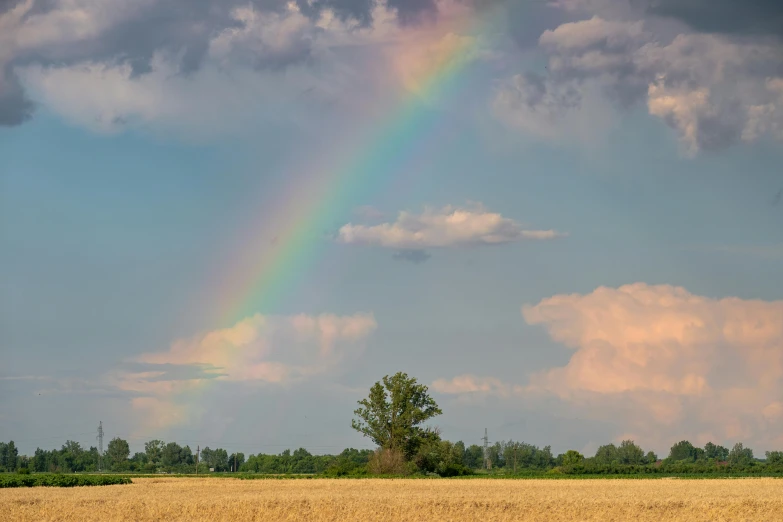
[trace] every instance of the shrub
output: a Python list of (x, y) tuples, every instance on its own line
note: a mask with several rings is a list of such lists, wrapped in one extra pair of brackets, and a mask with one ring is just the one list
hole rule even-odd
[(439, 476), (444, 477), (452, 477), (473, 475), (474, 471), (471, 469), (466, 467), (461, 464), (451, 463), (446, 465), (438, 472)]
[(20, 475), (28, 475), (30, 474), (30, 470), (27, 468), (21, 468), (16, 472)]
[(406, 461), (405, 456), (401, 451), (390, 449), (379, 449), (373, 453), (368, 462), (368, 469), (371, 474), (380, 475), (408, 475), (410, 467)]
[(119, 476), (95, 475), (74, 475), (52, 474), (38, 474), (34, 475), (26, 474), (12, 474), (10, 475), (0, 476), (0, 488), (27, 487), (45, 486), (50, 487), (70, 487), (93, 486), (123, 484), (131, 484), (130, 478)]

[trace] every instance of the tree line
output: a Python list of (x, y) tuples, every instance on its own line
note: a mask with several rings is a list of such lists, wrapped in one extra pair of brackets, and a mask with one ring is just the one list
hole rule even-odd
[(372, 387), (368, 397), (358, 402), (351, 427), (373, 441), (378, 448), (374, 451), (349, 448), (336, 455), (314, 455), (303, 448), (278, 454), (258, 454), (228, 453), (226, 449), (204, 447), (197, 456), (188, 445), (154, 439), (144, 443), (144, 451), (131, 454), (128, 442), (118, 437), (111, 440), (103, 455), (96, 447), (84, 448), (78, 442), (67, 440), (60, 449), (44, 450), (38, 447), (32, 456), (19, 455), (14, 442), (0, 442), (0, 471), (69, 472), (88, 472), (99, 471), (157, 473), (193, 473), (228, 472), (271, 474), (321, 474), (332, 476), (429, 474), (443, 476), (471, 475), (479, 471), (506, 475), (541, 474), (728, 474), (732, 473), (755, 474), (783, 473), (783, 451), (767, 451), (764, 459), (756, 458), (752, 450), (739, 442), (730, 449), (708, 442), (702, 449), (685, 440), (675, 443), (663, 459), (651, 451), (645, 451), (632, 440), (600, 446), (594, 456), (585, 456), (573, 449), (554, 456), (550, 446), (539, 447), (529, 443), (511, 440), (496, 443), (486, 448), (443, 439), (438, 429), (424, 424), (442, 412), (425, 387), (404, 373), (384, 377)]

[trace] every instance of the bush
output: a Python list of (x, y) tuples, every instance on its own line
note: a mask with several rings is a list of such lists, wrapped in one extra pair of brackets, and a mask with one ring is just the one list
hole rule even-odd
[(379, 449), (373, 453), (368, 462), (368, 469), (371, 474), (380, 475), (409, 475), (410, 467), (406, 461), (405, 456), (401, 451), (390, 449)]
[(20, 475), (28, 475), (30, 474), (30, 470), (27, 468), (21, 468), (16, 472)]
[(119, 476), (95, 475), (73, 475), (51, 474), (38, 474), (34, 475), (26, 474), (12, 474), (10, 475), (0, 476), (0, 488), (29, 487), (45, 486), (46, 487), (71, 487), (94, 486), (124, 484), (131, 484), (131, 478)]
[(451, 463), (446, 465), (438, 472), (439, 476), (444, 477), (452, 477), (473, 475), (474, 471), (471, 469), (466, 467), (461, 464)]

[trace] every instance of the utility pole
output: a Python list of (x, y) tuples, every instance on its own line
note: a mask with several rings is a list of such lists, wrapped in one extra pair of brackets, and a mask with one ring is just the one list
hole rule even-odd
[(195, 470), (197, 476), (198, 474), (198, 468), (199, 460), (200, 446), (197, 446), (196, 461), (196, 466)]
[(482, 440), (484, 441), (484, 468), (488, 470), (489, 468), (489, 464), (488, 443), (488, 439), (487, 428), (485, 428), (485, 435)]
[(97, 438), (99, 442), (99, 458), (98, 465), (99, 471), (103, 471), (103, 436), (104, 434), (102, 426), (102, 421), (99, 421), (98, 433)]

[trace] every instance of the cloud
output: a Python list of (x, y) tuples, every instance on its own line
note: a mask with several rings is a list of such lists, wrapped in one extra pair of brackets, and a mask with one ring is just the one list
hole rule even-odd
[[(169, 92), (188, 92), (193, 83), (205, 83), (195, 90), (214, 89), (199, 97), (185, 95), (188, 108), (199, 110), (205, 105), (228, 105), (239, 82), (249, 82), (247, 92), (270, 83), (289, 87), (272, 92), (266, 87), (253, 101), (265, 98), (272, 105), (288, 92), (309, 89), (314, 82), (286, 82), (287, 67), (306, 64), (311, 77), (321, 77), (328, 93), (332, 75), (349, 72), (356, 53), (347, 52), (340, 58), (341, 46), (368, 46), (367, 53), (378, 53), (371, 47), (389, 39), (403, 42), (424, 33), (443, 36), (444, 30), (439, 17), (431, 17), (426, 27), (413, 23), (426, 14), (440, 12), (447, 19), (453, 9), (450, 0), (435, 1), (301, 0), (173, 0), (162, 2), (151, 0), (53, 0), (42, 2), (23, 0), (7, 4), (0, 12), (0, 125), (17, 125), (31, 116), (35, 100), (61, 111), (64, 107), (51, 84), (57, 83), (71, 93), (84, 86), (84, 80), (93, 80), (96, 86), (87, 90), (77, 105), (89, 108), (89, 116), (75, 121), (80, 124), (97, 116), (88, 101), (98, 93), (104, 113), (109, 102), (116, 104), (109, 112), (131, 111), (131, 115), (115, 119), (100, 113), (101, 121), (137, 120), (138, 89), (148, 96), (157, 89), (159, 98), (176, 105), (186, 105)], [(247, 70), (262, 72), (276, 71), (278, 79), (266, 74), (253, 83)], [(105, 76), (109, 71), (115, 74), (114, 82), (107, 84)], [(86, 69), (94, 73), (88, 78), (75, 74)], [(18, 81), (17, 72), (26, 77), (25, 82)], [(210, 74), (196, 74), (206, 67)], [(161, 69), (162, 56), (167, 65)], [(237, 117), (230, 110), (227, 117)]]
[(783, 4), (776, 0), (744, 0), (740, 2), (733, 0), (645, 0), (641, 3), (646, 6), (648, 13), (664, 17), (668, 17), (682, 21), (698, 31), (744, 35), (762, 35), (771, 34), (783, 38)]
[(576, 351), (567, 365), (538, 373), (531, 377), (527, 392), (542, 391), (556, 395), (564, 401), (593, 410), (624, 411), (623, 421), (636, 430), (648, 428), (652, 422), (670, 438), (682, 432), (694, 434), (709, 432), (724, 439), (739, 438), (762, 444), (772, 444), (783, 425), (776, 416), (778, 402), (783, 394), (783, 301), (774, 302), (734, 298), (714, 299), (692, 294), (680, 287), (637, 283), (615, 289), (602, 287), (586, 295), (558, 295), (523, 308), (523, 316), (529, 324), (545, 326), (553, 340)]
[[(351, 316), (339, 316), (327, 314), (316, 316), (301, 315), (278, 317), (258, 314), (241, 321), (229, 328), (213, 331), (191, 339), (175, 341), (168, 351), (146, 353), (137, 358), (138, 362), (158, 366), (163, 370), (170, 371), (173, 365), (200, 365), (208, 373), (219, 370), (222, 379), (239, 381), (258, 380), (273, 382), (282, 382), (324, 371), (361, 347), (354, 345), (366, 339), (378, 326), (372, 314), (359, 314)], [(145, 379), (149, 382), (158, 379)]]
[(343, 244), (368, 245), (405, 250), (420, 250), (426, 248), (443, 248), (461, 246), (495, 245), (527, 240), (553, 239), (564, 235), (553, 230), (529, 230), (513, 220), (496, 213), (487, 212), (480, 205), (473, 208), (459, 208), (448, 206), (438, 210), (428, 208), (421, 214), (417, 215), (401, 211), (396, 222), (371, 226), (347, 224), (339, 229), (337, 241)]
[(661, 450), (684, 438), (701, 445), (709, 441), (726, 444), (742, 441), (758, 450), (773, 449), (783, 444), (783, 336), (783, 301), (746, 300), (734, 297), (718, 299), (695, 295), (680, 287), (637, 283), (616, 288), (601, 287), (588, 294), (556, 295), (521, 309), (527, 324), (544, 326), (552, 339), (574, 351), (567, 364), (531, 374), (526, 384), (510, 383), (494, 377), (465, 374), (451, 379), (438, 379), (432, 383), (432, 390), (462, 399), (501, 398), (533, 410), (542, 409), (560, 416), (602, 422), (621, 440), (626, 433), (634, 433), (638, 443)]
[(687, 154), (723, 149), (739, 142), (749, 142), (764, 138), (783, 139), (783, 80), (780, 75), (783, 68), (783, 43), (763, 38), (735, 39), (713, 34), (681, 33), (667, 40), (641, 20), (613, 20), (594, 16), (589, 19), (566, 23), (543, 33), (539, 40), (540, 48), (549, 55), (546, 75), (530, 73), (522, 74), (501, 83), (495, 96), (496, 113), (532, 133), (543, 120), (543, 134), (552, 135), (568, 126), (570, 114), (594, 102), (598, 93), (622, 110), (644, 102), (650, 114), (659, 118), (678, 133)]
[(431, 386), (434, 391), (445, 394), (452, 395), (475, 394), (484, 394), (502, 397), (507, 397), (513, 393), (521, 393), (524, 388), (508, 384), (498, 379), (490, 377), (481, 377), (468, 374), (453, 377), (451, 380), (439, 379), (434, 381)]
[(207, 332), (189, 339), (176, 340), (167, 350), (145, 353), (116, 369), (105, 381), (118, 389), (136, 394), (131, 404), (146, 428), (159, 428), (196, 418), (203, 413), (203, 405), (198, 404), (197, 392), (209, 383), (263, 384), (277, 386), (291, 385), (328, 373), (341, 371), (361, 354), (367, 339), (378, 328), (373, 314), (342, 316), (330, 314), (314, 315), (270, 316), (258, 314), (242, 320), (228, 328)]

